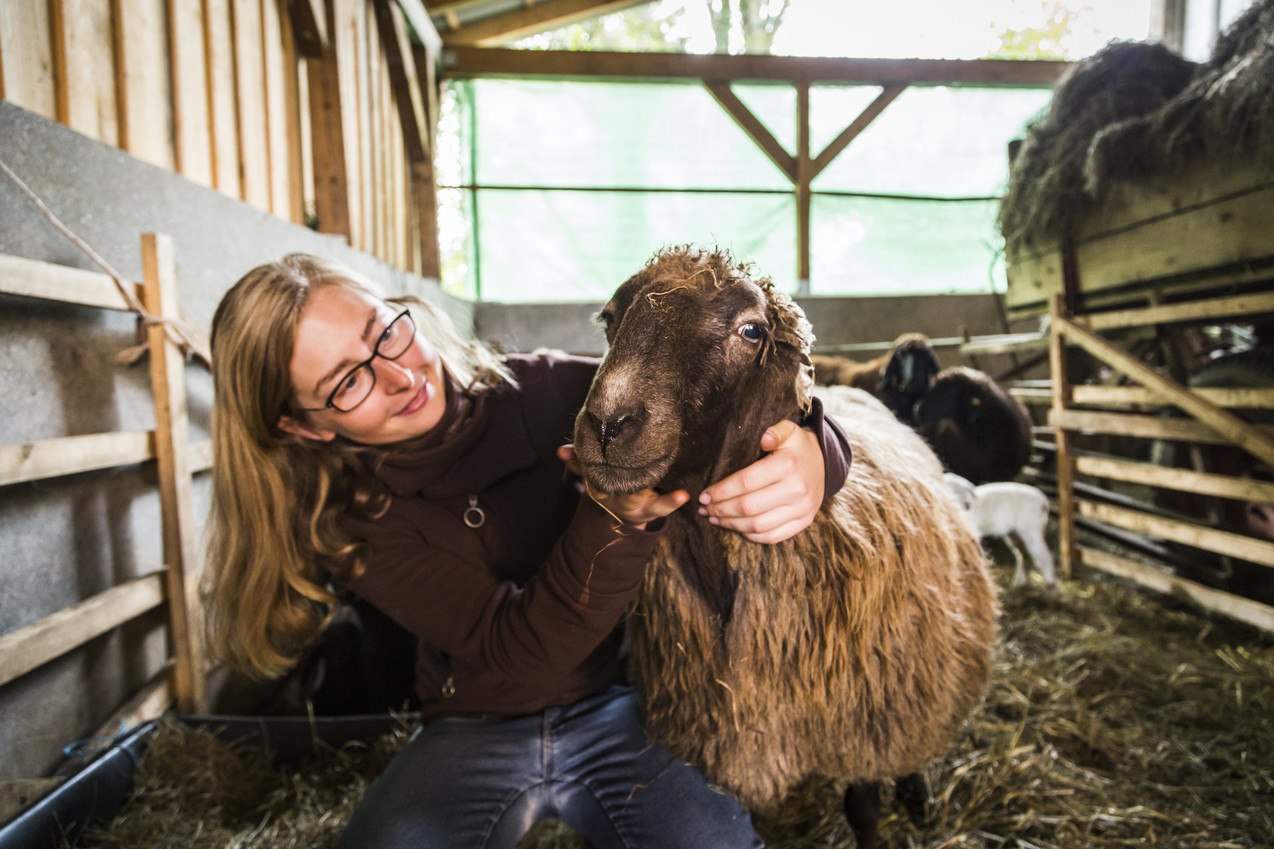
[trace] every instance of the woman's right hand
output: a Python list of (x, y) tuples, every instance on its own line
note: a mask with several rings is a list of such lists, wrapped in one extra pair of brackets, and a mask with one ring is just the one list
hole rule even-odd
[[(643, 530), (648, 523), (667, 516), (689, 501), (689, 494), (683, 489), (664, 494), (648, 489), (628, 494), (616, 494), (604, 493), (591, 489), (585, 480), (586, 491), (591, 498), (618, 519)], [(568, 444), (558, 448), (557, 455), (571, 472), (583, 478), (582, 472), (572, 446)]]

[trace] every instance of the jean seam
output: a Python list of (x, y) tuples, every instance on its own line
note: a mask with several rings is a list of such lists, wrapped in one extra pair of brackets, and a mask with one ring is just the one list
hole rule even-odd
[(522, 798), (535, 789), (545, 786), (546, 782), (541, 780), (518, 790), (511, 795), (502, 805), (492, 818), (481, 839), (481, 845), (484, 849), (489, 845), (493, 831), (510, 809)]
[(585, 779), (572, 779), (574, 780), (557, 782), (566, 785), (573, 785), (583, 787), (596, 803), (598, 808), (603, 814), (620, 840), (625, 849), (630, 849), (635, 845), (612, 814), (610, 808), (604, 803), (599, 795)]

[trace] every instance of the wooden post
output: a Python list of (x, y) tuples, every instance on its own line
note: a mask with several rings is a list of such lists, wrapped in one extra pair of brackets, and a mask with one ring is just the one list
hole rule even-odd
[(352, 229), (338, 61), (338, 53), (333, 10), (334, 0), (328, 0), (326, 6), (328, 41), (320, 56), (309, 58), (306, 64), (310, 111), (314, 179), (315, 209), (320, 232), (342, 236), (352, 242)]
[[(161, 500), (163, 551), (174, 668), (174, 695), (179, 711), (200, 713), (206, 707), (204, 631), (199, 594), (200, 568), (194, 545), (195, 531), (183, 352), (171, 341), (162, 324), (147, 327), (151, 379), (156, 418), (155, 449)], [(177, 281), (171, 240), (163, 235), (147, 233), (142, 236), (143, 300), (148, 312), (169, 320), (179, 318)]]
[(797, 291), (799, 295), (810, 295), (811, 261), (811, 184), (814, 173), (814, 166), (810, 151), (810, 86), (807, 81), (796, 84), (797, 102), (797, 138), (795, 164), (795, 172), (797, 211)]
[[(1074, 464), (1069, 433), (1060, 423), (1055, 426), (1055, 455), (1058, 505), (1058, 549), (1061, 572), (1064, 577), (1072, 577), (1076, 556), (1073, 482), (1074, 478)], [(1065, 411), (1070, 402), (1070, 388), (1066, 370), (1065, 341), (1059, 325), (1065, 316), (1064, 295), (1055, 293), (1050, 302), (1049, 356), (1052, 388), (1052, 410), (1059, 414)]]

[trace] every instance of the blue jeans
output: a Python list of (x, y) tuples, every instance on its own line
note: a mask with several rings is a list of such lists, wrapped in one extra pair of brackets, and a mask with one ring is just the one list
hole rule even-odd
[(633, 693), (628, 687), (613, 687), (607, 692), (532, 716), (510, 719), (440, 718), (426, 724), (398, 754), (371, 787), (341, 839), (338, 849), (433, 849), (447, 846), (468, 849), (511, 849), (538, 820), (557, 817), (581, 834), (597, 849), (758, 849), (763, 845), (753, 829), (748, 811), (732, 796), (709, 785), (699, 771), (648, 741), (640, 723)]

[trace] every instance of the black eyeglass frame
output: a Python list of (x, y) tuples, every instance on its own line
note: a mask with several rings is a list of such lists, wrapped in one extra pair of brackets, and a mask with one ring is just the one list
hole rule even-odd
[[(390, 361), (395, 361), (405, 354), (411, 347), (411, 343), (417, 332), (416, 325), (410, 314), (410, 310), (403, 310), (386, 324), (369, 357), (344, 372), (334, 386), (323, 405), (318, 407), (297, 407), (297, 411), (322, 411), (330, 409), (343, 413), (351, 412), (364, 403), (374, 390), (377, 378), (375, 369), (370, 365), (378, 358)], [(342, 409), (335, 404), (335, 396), (345, 381), (353, 374), (366, 367), (371, 375), (371, 386), (362, 399), (347, 409)], [(401, 352), (391, 356), (381, 353), (380, 347), (386, 340), (386, 335), (392, 327), (405, 318), (411, 329), (408, 342)]]

